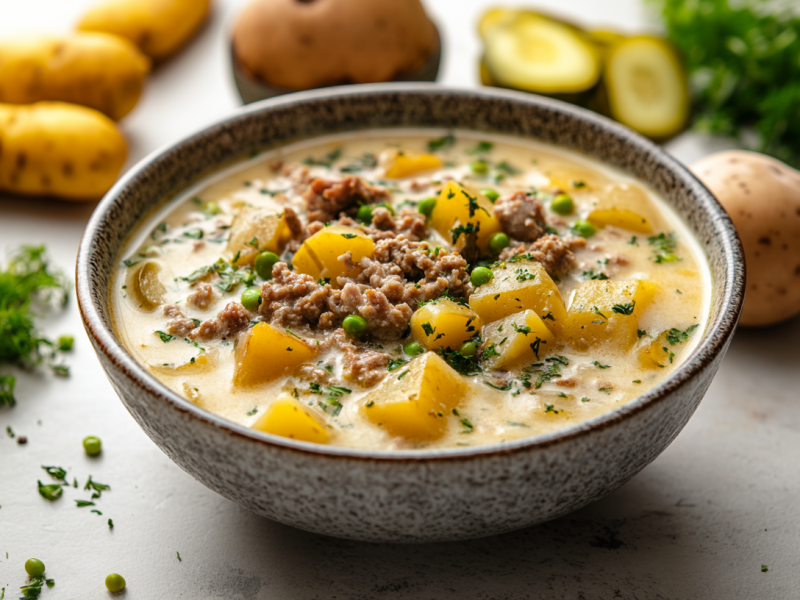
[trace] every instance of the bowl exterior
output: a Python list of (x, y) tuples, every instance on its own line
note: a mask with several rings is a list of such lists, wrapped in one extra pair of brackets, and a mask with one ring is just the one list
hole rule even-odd
[[(127, 409), (156, 444), (182, 468), (216, 492), (259, 514), (302, 529), (339, 537), (384, 542), (420, 542), (480, 537), (527, 526), (565, 514), (605, 495), (629, 479), (661, 453), (687, 423), (712, 381), (735, 329), (743, 299), (744, 271), (741, 247), (730, 220), (710, 193), (683, 167), (651, 143), (604, 118), (560, 102), (512, 92), (450, 90), (416, 83), (350, 87), (298, 94), (259, 103), (144, 160), (120, 181), (101, 203), (87, 228), (77, 260), (78, 298), (85, 325), (103, 367)], [(218, 167), (262, 149), (302, 138), (367, 128), (404, 126), (458, 128), (520, 135), (554, 143), (610, 163), (649, 183), (679, 212), (705, 248), (712, 271), (713, 289), (710, 323), (697, 349), (665, 382), (612, 412), (557, 433), (503, 445), (412, 454), (367, 452), (317, 446), (262, 434), (225, 421), (171, 392), (131, 358), (114, 335), (109, 307), (109, 280), (125, 238), (147, 211)]]

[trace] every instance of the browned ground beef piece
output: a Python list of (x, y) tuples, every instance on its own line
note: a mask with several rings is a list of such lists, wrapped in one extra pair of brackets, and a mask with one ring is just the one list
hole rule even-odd
[(403, 210), (399, 215), (395, 216), (385, 207), (376, 207), (372, 213), (372, 227), (381, 231), (390, 231), (399, 235), (403, 235), (407, 239), (413, 241), (419, 241), (429, 236), (425, 216), (415, 211), (407, 209)]
[(557, 278), (564, 275), (575, 266), (575, 256), (570, 249), (585, 246), (585, 238), (573, 237), (562, 238), (556, 235), (549, 234), (540, 238), (526, 248), (524, 245), (515, 245), (504, 250), (499, 257), (502, 261), (518, 254), (529, 253), (533, 258), (541, 263), (550, 275)]
[(198, 328), (190, 333), (189, 337), (194, 340), (200, 340), (223, 339), (248, 327), (251, 319), (250, 313), (239, 302), (230, 302), (216, 317), (202, 322)]
[(291, 232), (293, 240), (301, 240), (306, 238), (306, 230), (295, 211), (289, 207), (285, 207), (283, 213), (285, 222)]
[(196, 287), (194, 292), (187, 297), (187, 304), (192, 305), (201, 310), (206, 310), (214, 298), (214, 288), (210, 283), (204, 282), (200, 282)]
[(184, 316), (179, 307), (173, 304), (164, 305), (163, 312), (165, 316), (172, 319), (166, 326), (166, 329), (169, 334), (181, 337), (185, 337), (197, 326), (194, 320)]
[[(378, 240), (372, 259), (364, 258), (359, 264), (363, 271), (354, 279), (341, 277), (336, 282), (340, 289), (335, 289), (329, 284), (322, 285), (311, 276), (293, 272), (283, 263), (277, 263), (273, 269), (273, 279), (263, 284), (259, 312), (278, 327), (299, 327), (304, 325), (323, 330), (338, 328), (346, 315), (357, 314), (365, 318), (371, 335), (380, 339), (399, 339), (406, 331), (414, 310), (419, 302), (440, 297), (447, 289), (455, 296), (467, 296), (471, 290), (465, 261), (460, 255), (448, 253), (441, 248), (434, 256), (426, 243), (413, 242), (391, 234), (391, 238)], [(342, 258), (346, 265), (353, 266), (350, 254), (346, 253)]]
[(331, 181), (320, 179), (316, 179), (310, 183), (303, 196), (307, 204), (309, 222), (316, 220), (326, 222), (334, 220), (340, 213), (356, 207), (359, 203), (370, 204), (379, 202), (388, 198), (388, 192), (384, 189), (371, 186), (355, 176), (348, 176), (339, 181)]
[(363, 346), (358, 346), (345, 336), (343, 329), (339, 328), (325, 342), (326, 347), (335, 349), (342, 354), (343, 378), (348, 381), (353, 382), (365, 387), (370, 387), (377, 384), (386, 376), (389, 359), (388, 355)]
[(505, 232), (511, 237), (521, 241), (530, 242), (534, 241), (543, 235), (546, 230), (546, 224), (541, 204), (521, 190), (511, 195), (498, 199), (495, 205), (495, 214), (500, 221)]

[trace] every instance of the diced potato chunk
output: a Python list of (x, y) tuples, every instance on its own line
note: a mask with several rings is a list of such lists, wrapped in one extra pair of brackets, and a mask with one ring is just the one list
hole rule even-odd
[(449, 181), (442, 190), (438, 198), (429, 220), (429, 224), (434, 228), (446, 239), (459, 249), (467, 246), (468, 235), (462, 232), (453, 240), (454, 230), (459, 226), (473, 231), (477, 228), (477, 246), (483, 250), (487, 250), (489, 240), (493, 234), (503, 230), (494, 213), (494, 209), (490, 200), (481, 194), (454, 181)]
[(422, 172), (438, 168), (442, 166), (441, 160), (437, 157), (433, 155), (427, 154), (416, 155), (404, 152), (398, 152), (394, 159), (392, 164), (386, 171), (385, 177), (395, 179), (404, 178)]
[(292, 236), (291, 231), (286, 223), (282, 214), (277, 214), (266, 209), (248, 208), (242, 210), (233, 221), (227, 250), (232, 258), (232, 263), (236, 266), (252, 264), (256, 256), (260, 251), (267, 250), (280, 254)]
[(322, 278), (330, 278), (332, 283), (340, 276), (356, 277), (361, 270), (356, 267), (348, 270), (339, 257), (347, 252), (351, 252), (353, 264), (357, 264), (364, 257), (372, 257), (375, 248), (373, 240), (358, 229), (341, 225), (332, 225), (321, 230), (306, 240), (292, 259), (292, 263), (296, 271), (310, 275), (317, 279)]
[(391, 372), (378, 388), (367, 396), (362, 409), (372, 422), (381, 426), (392, 435), (418, 441), (436, 439), (442, 436), (447, 426), (447, 416), (457, 407), (468, 391), (468, 383), (438, 355), (430, 351), (412, 360), (403, 370)]
[(484, 351), (484, 364), (491, 369), (500, 369), (521, 361), (533, 362), (540, 360), (552, 350), (555, 341), (555, 337), (542, 320), (533, 310), (527, 310), (512, 315), (488, 325), (483, 329), (482, 336), (485, 342)]
[(247, 332), (244, 339), (237, 345), (235, 360), (234, 383), (238, 385), (255, 385), (273, 380), (294, 370), (297, 366), (311, 360), (316, 354), (315, 348), (295, 335), (275, 328), (266, 323), (259, 323)]
[(606, 187), (595, 207), (588, 216), (588, 220), (594, 224), (601, 227), (611, 225), (639, 233), (652, 233), (654, 220), (657, 218), (657, 214), (647, 193), (638, 185), (623, 183), (616, 183)]
[(168, 364), (149, 364), (150, 368), (155, 371), (170, 375), (187, 375), (203, 373), (208, 371), (211, 367), (216, 366), (217, 358), (217, 350), (210, 350), (205, 352), (201, 352), (199, 355), (180, 365)]
[(546, 160), (541, 163), (540, 167), (549, 178), (551, 186), (568, 193), (572, 193), (578, 191), (594, 191), (600, 188), (610, 180), (607, 177), (598, 171), (589, 167), (566, 165), (562, 163), (557, 163)]
[(148, 261), (140, 265), (137, 265), (129, 274), (126, 283), (128, 294), (132, 300), (138, 304), (139, 308), (149, 311), (153, 311), (159, 306), (163, 304), (166, 292), (166, 288), (161, 282), (160, 278), (162, 271), (162, 266), (158, 263), (152, 261)]
[(490, 283), (479, 287), (474, 291), (469, 300), (470, 305), (486, 324), (525, 310), (532, 310), (556, 331), (563, 324), (566, 314), (564, 302), (556, 285), (541, 264), (534, 260), (510, 261), (492, 269), (494, 276)]
[(655, 290), (655, 284), (645, 281), (587, 281), (579, 287), (568, 312), (563, 333), (577, 349), (585, 349), (601, 344), (608, 350), (629, 350), (637, 341), (638, 316), (652, 300)]
[(457, 349), (480, 329), (481, 323), (480, 319), (476, 313), (468, 307), (459, 304), (450, 299), (442, 298), (420, 308), (413, 314), (411, 321), (411, 332), (414, 338), (429, 349), (449, 348)]
[(318, 420), (308, 408), (288, 394), (284, 394), (270, 404), (266, 411), (256, 422), (253, 426), (254, 429), (268, 433), (297, 440), (322, 444), (327, 443), (330, 437), (325, 425)]

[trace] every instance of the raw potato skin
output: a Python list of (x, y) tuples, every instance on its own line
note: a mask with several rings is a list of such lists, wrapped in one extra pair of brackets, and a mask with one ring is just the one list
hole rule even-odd
[(706, 157), (693, 165), (692, 170), (711, 191), (725, 208), (736, 226), (744, 247), (747, 269), (747, 282), (745, 302), (740, 324), (753, 327), (773, 325), (800, 313), (800, 173), (776, 159), (753, 152), (741, 151), (725, 151)]
[(114, 122), (99, 112), (89, 108), (58, 102), (41, 102), (31, 105), (0, 104), (0, 190), (16, 194), (53, 196), (72, 201), (88, 201), (100, 199), (114, 183), (126, 160), (127, 150), (125, 141)]
[(111, 0), (100, 4), (89, 11), (77, 25), (77, 30), (103, 32), (117, 35), (129, 40), (139, 47), (141, 51), (155, 61), (160, 61), (170, 56), (188, 42), (205, 20), (209, 13), (212, 0)]
[(67, 37), (29, 37), (0, 42), (0, 102), (16, 104), (28, 104), (40, 101), (60, 101), (78, 104), (99, 110), (113, 119), (119, 120), (131, 111), (137, 103), (150, 67), (150, 60), (132, 43), (116, 36), (96, 33), (80, 33)]
[(365, 83), (390, 81), (400, 74), (412, 72), (424, 64), (436, 48), (435, 30), (419, 0), (321, 0), (301, 2), (297, 0), (253, 0), (240, 14), (233, 32), (234, 51), (240, 65), (251, 77), (291, 90), (299, 90), (345, 83)]

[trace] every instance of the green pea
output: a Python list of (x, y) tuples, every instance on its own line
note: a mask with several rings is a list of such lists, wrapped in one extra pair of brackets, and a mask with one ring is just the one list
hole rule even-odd
[(472, 342), (466, 342), (460, 347), (459, 352), (462, 356), (469, 357), (474, 356), (477, 351), (476, 343)]
[(203, 211), (208, 215), (212, 216), (216, 215), (222, 212), (221, 208), (216, 202), (210, 201), (205, 204)]
[(470, 278), (470, 280), (474, 286), (478, 287), (482, 285), (488, 284), (493, 278), (493, 273), (490, 268), (482, 267), (475, 267), (472, 271)]
[(419, 213), (429, 217), (432, 213), (435, 207), (437, 201), (437, 197), (428, 197), (420, 201), (417, 208)]
[(43, 575), (45, 571), (45, 567), (44, 563), (40, 560), (35, 558), (30, 558), (25, 563), (25, 569), (28, 575), (32, 577), (39, 577)]
[(424, 353), (425, 349), (418, 341), (413, 341), (406, 344), (403, 348), (405, 354), (412, 357), (417, 356)]
[(372, 221), (373, 205), (363, 205), (359, 207), (356, 216), (357, 220), (365, 224), (370, 224)]
[(256, 256), (255, 263), (255, 268), (258, 275), (260, 277), (266, 281), (272, 279), (272, 269), (275, 264), (281, 260), (276, 253), (269, 251), (263, 251)]
[(120, 574), (112, 573), (106, 577), (105, 584), (109, 592), (115, 593), (116, 592), (120, 592), (124, 590), (126, 586), (126, 581)]
[(569, 195), (561, 193), (555, 196), (551, 202), (551, 209), (559, 215), (568, 215), (574, 213), (574, 201)]
[(102, 445), (101, 441), (98, 437), (94, 436), (87, 436), (83, 441), (83, 445), (87, 455), (94, 457), (99, 455), (102, 450)]
[(74, 337), (70, 335), (64, 335), (59, 337), (57, 343), (59, 351), (66, 352), (71, 351), (73, 347), (74, 343)]
[(497, 191), (493, 189), (488, 188), (483, 190), (482, 188), (481, 193), (486, 197), (494, 204), (500, 195)]
[(583, 220), (579, 220), (573, 224), (572, 228), (580, 237), (588, 238), (592, 236), (596, 233), (596, 229), (594, 225), (587, 221)]
[(241, 296), (241, 304), (249, 311), (256, 311), (261, 302), (261, 294), (259, 289), (255, 288), (251, 288), (244, 290)]
[(485, 160), (477, 160), (470, 163), (469, 166), (473, 173), (481, 175), (488, 173), (488, 166)]
[(510, 242), (508, 235), (502, 232), (499, 232), (492, 235), (489, 241), (489, 247), (491, 251), (495, 254), (499, 254), (505, 248), (509, 246)]
[(358, 336), (366, 332), (368, 328), (367, 321), (362, 317), (358, 315), (348, 315), (343, 321), (343, 328), (346, 334), (352, 336)]

